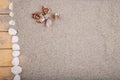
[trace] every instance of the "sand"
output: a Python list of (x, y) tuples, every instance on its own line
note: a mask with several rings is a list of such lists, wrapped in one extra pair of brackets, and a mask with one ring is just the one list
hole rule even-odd
[[(14, 28), (18, 30), (19, 34), (18, 35), (20, 38), (21, 53), (22, 55), (21, 62), (22, 68), (23, 66), (22, 80), (120, 80), (120, 25), (120, 1), (118, 0), (13, 0), (15, 8), (14, 9), (15, 16), (14, 19), (17, 23), (15, 27)], [(38, 24), (31, 18), (31, 14), (39, 10), (41, 10), (41, 5), (45, 5), (51, 8), (53, 13), (55, 12), (59, 12), (61, 16), (60, 20), (54, 22), (52, 26), (50, 28), (46, 28), (44, 24)]]

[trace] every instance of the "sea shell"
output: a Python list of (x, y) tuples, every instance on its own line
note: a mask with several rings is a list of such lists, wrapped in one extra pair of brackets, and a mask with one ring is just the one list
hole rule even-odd
[(21, 80), (20, 75), (15, 75), (14, 79), (12, 80)]
[(20, 50), (20, 46), (17, 44), (13, 44), (12, 47), (12, 49), (16, 51), (16, 50)]
[(49, 8), (43, 8), (43, 12), (46, 14), (49, 13), (50, 9), (49, 11)]
[(59, 13), (56, 13), (54, 14), (59, 16)]
[(15, 13), (11, 12), (10, 11), (9, 16), (13, 17), (15, 15), (13, 14)]
[(15, 66), (11, 68), (11, 72), (15, 75), (17, 75), (21, 73), (22, 72), (22, 68), (19, 66)]
[(52, 25), (52, 22), (49, 18), (46, 22), (46, 26), (49, 27)]
[(12, 10), (13, 10), (13, 5), (12, 1), (9, 5), (9, 9)]
[(60, 18), (59, 13), (55, 13), (53, 18), (56, 20), (58, 20)]
[(16, 57), (12, 60), (12, 64), (15, 66), (18, 66), (19, 64), (19, 59), (20, 58)]
[(18, 57), (20, 55), (20, 51), (13, 51), (12, 53), (13, 57)]
[(51, 13), (46, 13), (48, 14), (44, 15), (45, 19), (47, 19), (51, 17)]
[(17, 43), (19, 40), (18, 36), (12, 36), (12, 43)]
[(40, 17), (40, 21), (42, 24), (45, 20), (45, 17), (43, 16)]
[(10, 20), (9, 23), (9, 25), (15, 25), (15, 21), (14, 20)]
[(11, 28), (9, 28), (8, 33), (11, 35), (16, 35), (17, 33), (17, 31), (15, 29)]

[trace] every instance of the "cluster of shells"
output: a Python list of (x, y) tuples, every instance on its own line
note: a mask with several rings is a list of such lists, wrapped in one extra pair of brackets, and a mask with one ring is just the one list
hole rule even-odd
[(51, 18), (55, 19), (53, 20), (58, 20), (59, 18), (59, 14), (57, 13), (52, 14), (50, 9), (44, 6), (42, 6), (42, 11), (35, 13), (32, 14), (32, 18), (36, 20), (37, 23), (41, 23), (39, 24), (45, 23), (47, 27), (51, 26), (52, 25), (52, 21)]
[[(12, 61), (13, 67), (11, 68), (11, 72), (15, 75), (13, 79), (14, 80), (21, 80), (20, 74), (22, 71), (22, 69), (19, 65), (20, 61), (19, 63), (20, 49), (20, 47), (18, 43), (19, 39), (19, 37), (17, 35), (18, 31), (13, 28), (9, 28), (8, 31), (9, 35), (13, 36), (12, 37), (12, 41), (11, 39), (12, 44), (12, 48), (13, 52), (12, 53), (13, 57), (14, 57)], [(13, 9), (13, 5), (12, 1), (9, 5), (9, 9), (12, 11), (9, 13), (9, 16), (13, 17), (14, 15), (13, 11), (12, 13)], [(10, 20), (9, 23), (9, 25), (14, 26), (15, 25), (15, 21), (14, 20)]]

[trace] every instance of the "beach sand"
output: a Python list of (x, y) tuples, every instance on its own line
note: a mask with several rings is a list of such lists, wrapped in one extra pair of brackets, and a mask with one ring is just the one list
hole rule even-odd
[[(120, 80), (120, 25), (120, 1), (118, 0), (13, 0), (14, 4), (14, 9), (15, 17), (13, 18), (16, 22), (16, 26), (13, 27), (18, 30), (20, 39), (19, 43), (21, 47), (21, 65), (23, 69), (22, 78), (22, 80)], [(60, 13), (60, 20), (56, 21), (53, 21), (53, 25), (52, 26), (48, 28), (43, 24), (39, 24), (35, 22), (36, 21), (31, 18), (31, 14), (35, 12), (40, 11), (42, 5), (46, 5), (47, 7), (51, 8), (53, 13), (57, 12)]]

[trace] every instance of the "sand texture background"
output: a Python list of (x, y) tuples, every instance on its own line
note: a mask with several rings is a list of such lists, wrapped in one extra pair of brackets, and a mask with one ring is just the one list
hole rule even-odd
[[(13, 27), (19, 31), (18, 37), (19, 36), (20, 37), (20, 41), (19, 43), (21, 47), (21, 52), (22, 56), (21, 63), (23, 68), (22, 79), (23, 80), (120, 80), (120, 0), (13, 0), (14, 4), (14, 9), (15, 15), (14, 19), (17, 23), (15, 27)], [(38, 24), (31, 18), (31, 14), (39, 10), (41, 10), (41, 5), (45, 5), (51, 8), (53, 13), (58, 11), (61, 15), (61, 19), (59, 21), (55, 21), (51, 27), (50, 28), (46, 28), (44, 24)]]

